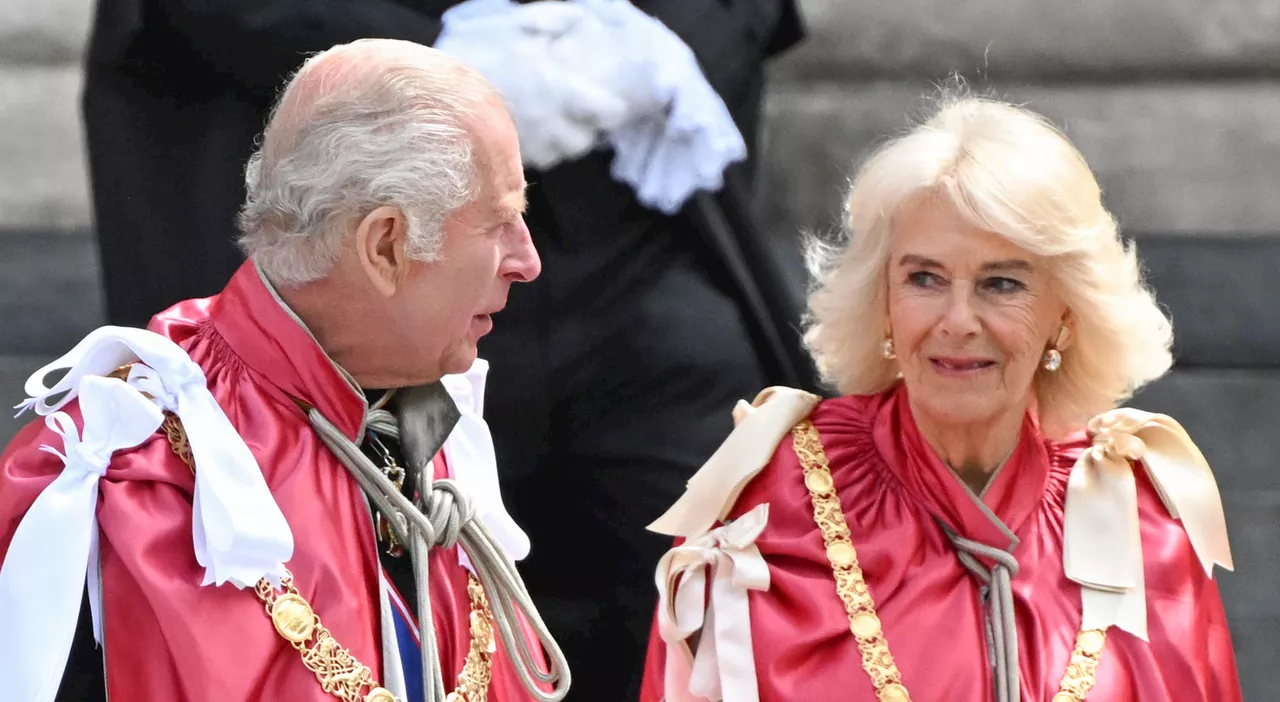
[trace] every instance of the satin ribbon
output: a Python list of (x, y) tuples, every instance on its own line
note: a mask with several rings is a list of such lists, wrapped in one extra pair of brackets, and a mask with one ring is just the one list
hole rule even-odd
[[(26, 381), (25, 390), (31, 396), (18, 406), (19, 414), (28, 409), (47, 416), (78, 397), (83, 379), (110, 373), (126, 363), (141, 360), (130, 369), (128, 385), (152, 396), (155, 402), (181, 419), (196, 464), (193, 509), (193, 546), (197, 561), (206, 569), (202, 585), (231, 583), (240, 588), (249, 587), (265, 576), (278, 584), (294, 548), (290, 527), (272, 496), (256, 460), (209, 391), (203, 371), (171, 340), (146, 330), (106, 326), (92, 332), (64, 356), (40, 369)], [(53, 387), (45, 386), (45, 376), (59, 369), (69, 369)], [(112, 416), (101, 419), (111, 427)]]
[[(767, 590), (770, 583), (769, 568), (754, 543), (767, 524), (768, 503), (757, 506), (737, 519), (669, 550), (659, 562), (655, 579), (660, 595), (658, 622), (660, 636), (667, 643), (666, 690), (668, 702), (686, 702), (727, 699), (733, 702), (755, 702), (759, 699), (751, 633), (748, 590)], [(704, 631), (695, 656), (685, 641), (698, 630)], [(705, 601), (707, 570), (712, 576), (709, 601)]]
[(669, 510), (647, 527), (651, 531), (668, 535), (690, 538), (703, 534), (728, 514), (742, 490), (771, 460), (779, 444), (796, 423), (808, 416), (821, 398), (806, 392), (786, 387), (772, 387), (762, 390), (751, 405), (740, 401), (734, 411), (735, 429), (718, 449), (687, 483), (686, 491)]
[[(506, 510), (501, 495), (494, 446), (489, 428), (483, 417), (483, 401), (489, 364), (484, 359), (477, 359), (466, 373), (444, 376), (441, 381), (460, 411), (460, 418), (442, 447), (450, 475), (472, 497), (476, 510), (476, 517), (482, 521), (498, 543), (512, 560), (518, 561), (526, 557), (530, 550), (530, 540)], [(474, 573), (474, 568), (462, 548), (458, 550), (460, 564)]]
[(1233, 565), (1221, 497), (1209, 464), (1182, 427), (1170, 417), (1122, 407), (1095, 417), (1087, 426), (1094, 444), (1082, 454), (1073, 467), (1067, 487), (1064, 523), (1064, 570), (1068, 578), (1082, 585), (1083, 613), (1082, 629), (1104, 629), (1113, 625), (1147, 641), (1147, 613), (1136, 483), (1131, 461), (1142, 463), (1169, 514), (1182, 522), (1195, 553), (1207, 575), (1211, 575), (1214, 563), (1232, 571)]
[(69, 415), (59, 411), (46, 416), (46, 425), (63, 438), (62, 452), (45, 444), (40, 449), (57, 456), (65, 463), (62, 472), (38, 496), (18, 526), (0, 569), (0, 676), (0, 698), (7, 700), (54, 700), (75, 634), (82, 593), (88, 576), (95, 637), (101, 642), (101, 621), (97, 606), (97, 518), (98, 480), (105, 474), (113, 452), (134, 447), (153, 435), (163, 420), (163, 414), (148, 400), (121, 380), (86, 376), (79, 385), (80, 407), (84, 425), (83, 438)]

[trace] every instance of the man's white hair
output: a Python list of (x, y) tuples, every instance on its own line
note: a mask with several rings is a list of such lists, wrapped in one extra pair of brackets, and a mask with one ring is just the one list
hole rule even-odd
[(477, 172), (469, 129), (469, 118), (489, 100), (500, 101), (494, 88), (478, 74), (438, 51), (409, 42), (390, 40), (363, 40), (332, 48), (307, 60), (287, 86), (274, 110), (260, 147), (247, 164), (245, 178), (247, 197), (239, 217), (240, 246), (273, 283), (289, 288), (323, 278), (338, 259), (345, 231), (377, 207), (390, 206), (403, 211), (409, 226), (407, 255), (418, 260), (432, 260), (440, 251), (443, 221), (477, 195)]

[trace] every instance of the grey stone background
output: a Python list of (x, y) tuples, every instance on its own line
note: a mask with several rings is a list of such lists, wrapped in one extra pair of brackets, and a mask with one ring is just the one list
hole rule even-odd
[[(841, 192), (856, 160), (882, 139), (902, 130), (926, 104), (921, 98), (954, 71), (978, 88), (1030, 105), (1063, 126), (1099, 174), (1109, 205), (1138, 244), (1153, 285), (1173, 316), (1178, 336), (1176, 370), (1136, 398), (1134, 405), (1171, 414), (1183, 421), (1215, 468), (1227, 508), (1238, 572), (1220, 576), (1248, 700), (1275, 700), (1280, 686), (1280, 564), (1275, 543), (1280, 533), (1280, 476), (1275, 465), (1280, 442), (1280, 325), (1276, 311), (1280, 281), (1280, 0), (1017, 0), (856, 2), (852, 0), (802, 0), (812, 34), (806, 45), (773, 67), (759, 204), (767, 223), (782, 236), (836, 226)], [(93, 0), (5, 0), (0, 3), (0, 398), (21, 399), (21, 380), (100, 323), (102, 312), (78, 109), (82, 52)], [(16, 422), (0, 420), (0, 440), (17, 430)]]

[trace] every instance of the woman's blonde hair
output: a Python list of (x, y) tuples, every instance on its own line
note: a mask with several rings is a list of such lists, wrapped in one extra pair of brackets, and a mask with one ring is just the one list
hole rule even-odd
[(837, 243), (811, 242), (807, 255), (814, 284), (809, 300), (805, 341), (825, 379), (846, 395), (884, 391), (897, 380), (897, 366), (882, 357), (880, 346), (887, 333), (886, 280), (892, 217), (906, 201), (925, 192), (946, 196), (973, 225), (997, 233), (1028, 252), (1045, 258), (1060, 295), (1071, 310), (1073, 335), (1058, 372), (1039, 371), (1034, 382), (1042, 427), (1050, 437), (1060, 437), (1081, 427), (1089, 417), (1115, 407), (1144, 384), (1163, 375), (1171, 365), (1172, 326), (1143, 282), (1135, 249), (1120, 239), (1116, 222), (1102, 204), (1100, 187), (1080, 152), (1044, 117), (1005, 102), (953, 93), (943, 95), (932, 118), (879, 148), (858, 171), (845, 202), (845, 230)]

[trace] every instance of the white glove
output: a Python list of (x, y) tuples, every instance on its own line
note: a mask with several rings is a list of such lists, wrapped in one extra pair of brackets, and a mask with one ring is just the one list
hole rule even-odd
[(556, 45), (585, 27), (600, 23), (581, 6), (550, 0), (520, 5), (509, 0), (469, 0), (450, 9), (443, 16), (444, 28), (434, 46), (476, 69), (494, 84), (508, 104), (518, 131), (522, 156), (526, 164), (540, 170), (585, 154), (599, 142), (604, 133), (616, 129), (628, 116), (627, 106), (617, 94), (582, 72), (583, 61), (591, 61), (591, 57), (574, 56), (570, 61)]
[(572, 0), (571, 4), (584, 7), (616, 30), (618, 54), (628, 74), (617, 79), (618, 91), (631, 108), (631, 118), (609, 136), (616, 153), (612, 166), (612, 177), (633, 187), (641, 203), (668, 214), (676, 213), (697, 190), (719, 191), (723, 184), (723, 172), (728, 165), (746, 158), (746, 144), (724, 103), (704, 77), (691, 49), (663, 23), (631, 5), (627, 0)]

